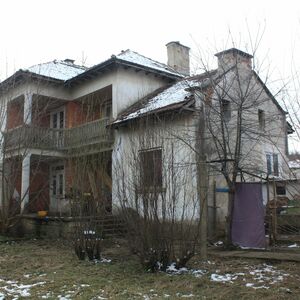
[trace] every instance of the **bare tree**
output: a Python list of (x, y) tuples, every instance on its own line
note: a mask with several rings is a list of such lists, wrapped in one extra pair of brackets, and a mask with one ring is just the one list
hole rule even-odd
[(199, 206), (195, 190), (196, 184), (195, 179), (196, 167), (191, 163), (193, 154), (185, 148), (184, 144), (178, 140), (166, 135), (165, 127), (172, 126), (172, 122), (166, 120), (165, 122), (155, 120), (150, 117), (130, 125), (130, 129), (133, 134), (126, 138), (126, 150), (115, 149), (113, 165), (116, 183), (112, 196), (118, 200), (117, 205), (120, 213), (127, 223), (128, 236), (131, 249), (140, 256), (141, 262), (148, 271), (165, 270), (173, 261), (178, 268), (184, 266), (195, 253), (197, 244), (199, 240)]

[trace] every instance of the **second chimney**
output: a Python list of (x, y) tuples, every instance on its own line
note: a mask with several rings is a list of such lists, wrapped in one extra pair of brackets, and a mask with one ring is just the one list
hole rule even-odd
[(167, 64), (173, 69), (179, 73), (189, 76), (190, 74), (190, 63), (189, 54), (190, 48), (181, 44), (177, 41), (172, 41), (174, 42), (170, 42), (166, 45), (167, 49), (168, 60)]

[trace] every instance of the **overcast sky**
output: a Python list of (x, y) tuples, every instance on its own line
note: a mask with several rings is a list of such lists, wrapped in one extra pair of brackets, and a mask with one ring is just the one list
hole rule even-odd
[(98, 63), (123, 50), (130, 49), (162, 62), (167, 62), (165, 44), (171, 41), (179, 41), (192, 49), (193, 68), (197, 67), (199, 51), (214, 66), (215, 60), (213, 53), (234, 46), (250, 52), (257, 43), (256, 40), (261, 38), (256, 56), (259, 63), (263, 63), (261, 70), (263, 74), (270, 74), (270, 83), (273, 91), (280, 87), (282, 79), (287, 80), (291, 73), (292, 65), (296, 69), (300, 69), (300, 1), (294, 0), (277, 1), (257, 0), (246, 1), (238, 0), (217, 0), (213, 1), (195, 0), (153, 0), (149, 1), (137, 0), (112, 0), (108, 1), (84, 0), (0, 0), (0, 28), (1, 32), (0, 49), (0, 80), (4, 79), (15, 71), (38, 63), (67, 58), (75, 59), (78, 64), (84, 62), (90, 66)]
[(244, 50), (251, 50), (250, 35), (254, 43), (258, 35), (263, 35), (258, 54), (261, 61), (267, 56), (268, 61), (272, 63), (272, 69), (280, 69), (284, 76), (288, 71), (293, 50), (298, 49), (296, 60), (300, 62), (300, 1), (274, 1), (254, 0), (248, 1), (234, 0), (218, 1), (184, 0), (153, 0), (149, 1), (137, 0), (112, 0), (108, 1), (92, 0), (58, 0), (0, 0), (0, 23), (1, 31), (0, 54), (0, 78), (3, 79), (14, 71), (35, 64), (56, 59), (74, 58), (79, 63), (85, 61), (89, 66), (98, 63), (114, 54), (129, 48), (152, 58), (165, 62), (166, 58), (165, 44), (170, 41), (177, 40), (190, 47), (194, 53), (198, 53), (199, 48), (213, 59), (214, 50), (221, 50), (232, 46), (232, 39), (236, 46)]

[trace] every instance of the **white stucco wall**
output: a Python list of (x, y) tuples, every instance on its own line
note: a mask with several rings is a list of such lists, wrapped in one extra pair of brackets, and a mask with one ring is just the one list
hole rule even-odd
[[(121, 202), (126, 201), (129, 207), (135, 208), (136, 198), (139, 202), (139, 212), (143, 213), (142, 196), (134, 190), (140, 170), (140, 166), (138, 161), (139, 151), (158, 147), (162, 149), (163, 175), (163, 191), (158, 203), (167, 207), (167, 215), (170, 220), (173, 217), (180, 220), (183, 216), (188, 219), (199, 219), (199, 202), (197, 198), (195, 152), (177, 137), (180, 136), (192, 146), (194, 142), (193, 136), (189, 142), (188, 136), (193, 120), (188, 117), (184, 118), (166, 122), (145, 128), (128, 128), (122, 127), (117, 130), (115, 134), (115, 145), (112, 156), (113, 165), (112, 176), (113, 187), (112, 192), (113, 206), (115, 210), (124, 204)], [(174, 216), (172, 211), (174, 208)]]

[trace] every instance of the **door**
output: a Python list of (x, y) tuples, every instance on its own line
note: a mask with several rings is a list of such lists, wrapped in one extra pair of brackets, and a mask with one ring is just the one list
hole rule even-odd
[(57, 164), (53, 166), (52, 166), (50, 170), (50, 208), (51, 212), (57, 213), (61, 214), (61, 213), (65, 212), (65, 174), (64, 165), (62, 164)]
[(53, 137), (55, 146), (59, 148), (63, 146), (64, 144), (64, 138), (63, 134), (64, 132), (63, 130), (65, 126), (65, 114), (64, 109), (60, 109), (51, 113), (50, 123), (50, 127), (55, 130), (53, 130)]

